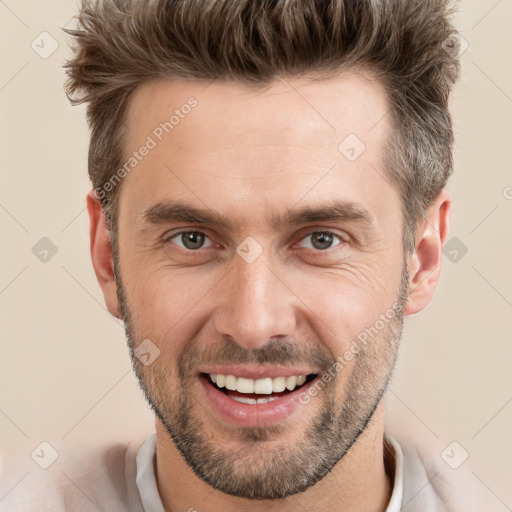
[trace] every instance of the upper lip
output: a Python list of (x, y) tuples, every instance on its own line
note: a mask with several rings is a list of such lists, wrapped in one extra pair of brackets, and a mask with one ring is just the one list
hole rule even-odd
[(201, 369), (200, 368), (199, 373), (217, 374), (228, 375), (256, 380), (257, 379), (267, 378), (295, 376), (315, 374), (319, 373), (318, 371), (309, 369), (284, 367), (280, 366), (260, 366), (238, 365), (218, 365)]

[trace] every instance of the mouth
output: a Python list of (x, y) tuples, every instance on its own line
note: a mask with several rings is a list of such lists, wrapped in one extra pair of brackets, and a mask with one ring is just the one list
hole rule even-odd
[(202, 394), (201, 400), (215, 418), (225, 425), (230, 426), (264, 427), (277, 424), (290, 417), (289, 421), (303, 422), (313, 409), (319, 406), (316, 398), (311, 399), (307, 391), (322, 379), (322, 371), (306, 366), (296, 367), (242, 364), (236, 365), (219, 365), (200, 368), (196, 375)]
[(318, 374), (313, 374), (293, 376), (284, 376), (269, 378), (252, 379), (230, 375), (200, 373), (201, 377), (207, 382), (209, 386), (213, 387), (234, 401), (241, 403), (252, 405), (269, 403), (296, 392), (314, 380)]

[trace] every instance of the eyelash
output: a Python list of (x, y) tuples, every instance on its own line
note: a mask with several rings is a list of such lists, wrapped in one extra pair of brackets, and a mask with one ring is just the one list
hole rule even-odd
[[(347, 243), (347, 239), (331, 231), (327, 230), (316, 229), (309, 232), (302, 237), (300, 241), (314, 234), (328, 234), (332, 235), (339, 240), (339, 244), (336, 245), (323, 250), (319, 249), (315, 250), (313, 247), (312, 249), (319, 253), (326, 253), (344, 243)], [(210, 239), (207, 233), (199, 230), (192, 230), (183, 230), (166, 237), (163, 241), (165, 244), (169, 243), (173, 239), (185, 233), (195, 233), (203, 235), (207, 238)], [(207, 248), (201, 248), (193, 250), (178, 246), (180, 250), (185, 251), (190, 254), (195, 253), (199, 253), (203, 250), (209, 249)]]

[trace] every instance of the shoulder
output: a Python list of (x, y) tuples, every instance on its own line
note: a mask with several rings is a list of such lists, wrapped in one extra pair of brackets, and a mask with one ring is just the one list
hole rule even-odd
[[(136, 484), (136, 454), (145, 439), (140, 439), (132, 442), (95, 447), (86, 446), (76, 447), (57, 441), (51, 441), (35, 454), (29, 454), (4, 463), (0, 487), (0, 512), (26, 512), (36, 510), (40, 512), (62, 512), (71, 510), (81, 512), (104, 510), (115, 512), (143, 512)], [(50, 456), (56, 459), (45, 469), (44, 459), (50, 449), (56, 451)]]
[(403, 489), (402, 508), (408, 512), (480, 512), (484, 510), (488, 512), (495, 510), (496, 504), (491, 494), (473, 472), (466, 458), (466, 454), (461, 446), (456, 444), (448, 444), (444, 447), (440, 441), (427, 442), (409, 438), (392, 436), (399, 443), (403, 457)]

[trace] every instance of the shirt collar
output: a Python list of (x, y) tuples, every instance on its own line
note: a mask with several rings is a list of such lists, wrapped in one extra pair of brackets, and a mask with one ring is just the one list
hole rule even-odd
[(401, 508), (403, 493), (403, 482), (404, 478), (403, 465), (403, 452), (398, 442), (391, 436), (385, 433), (384, 436), (384, 455), (386, 467), (388, 468), (393, 478), (393, 489), (391, 497), (385, 512), (399, 512)]

